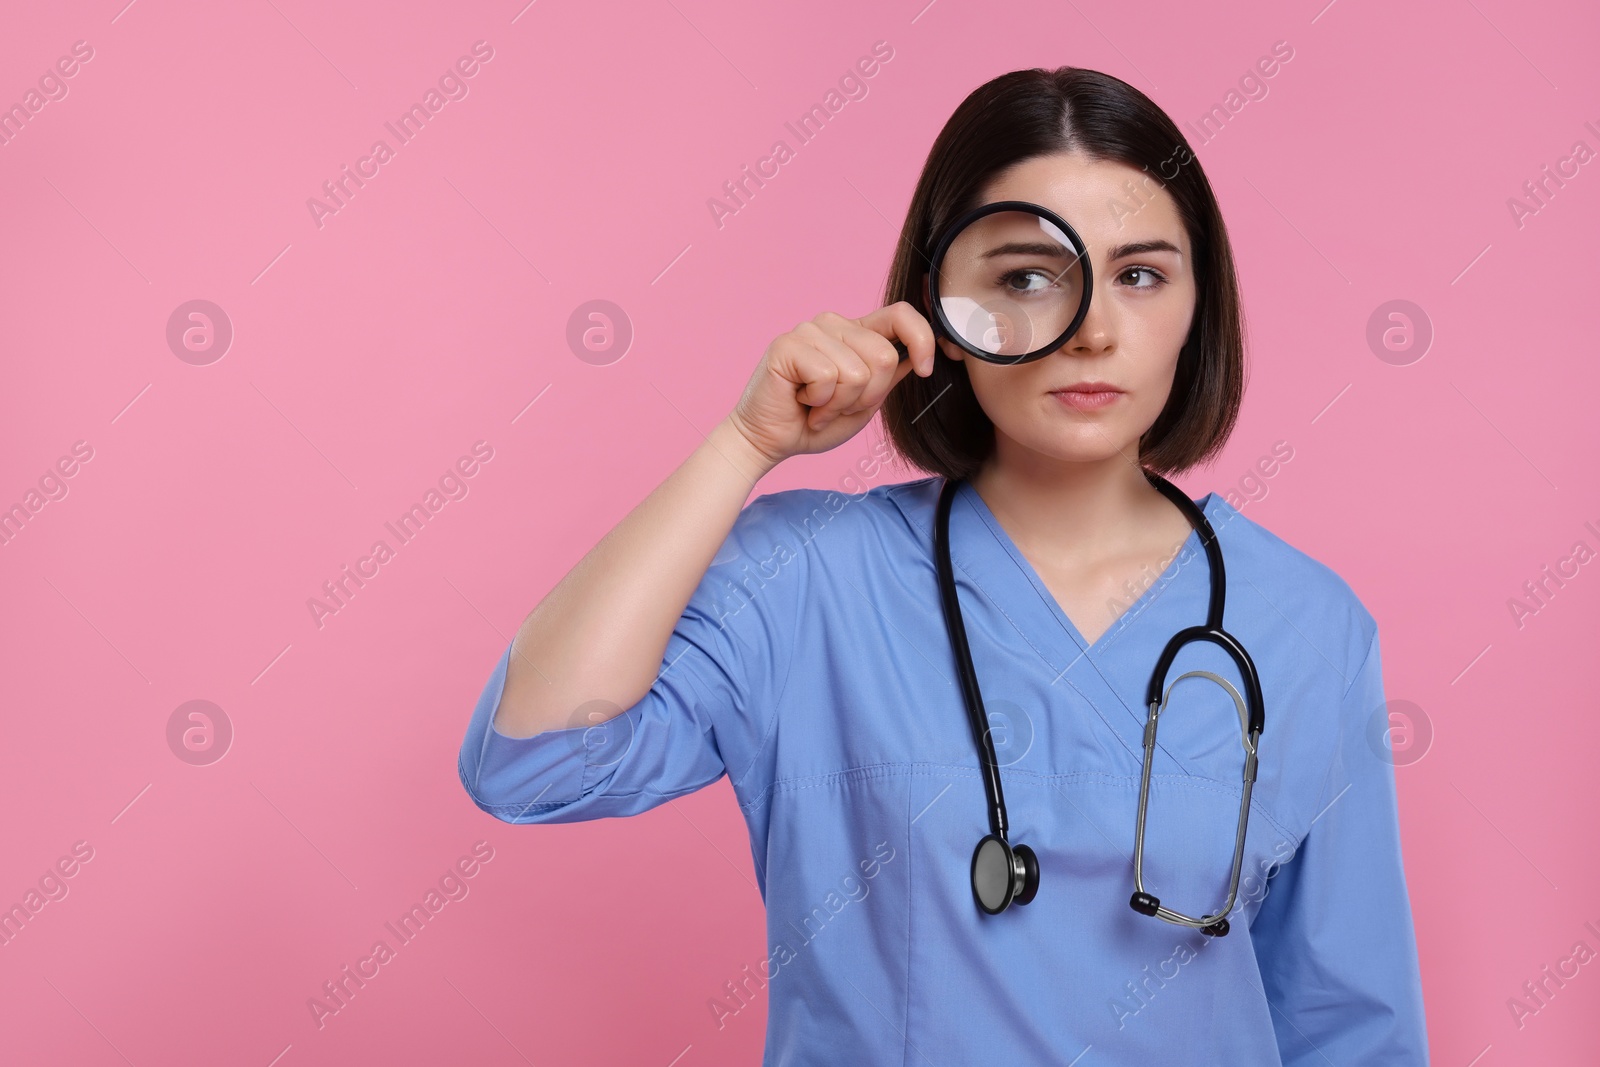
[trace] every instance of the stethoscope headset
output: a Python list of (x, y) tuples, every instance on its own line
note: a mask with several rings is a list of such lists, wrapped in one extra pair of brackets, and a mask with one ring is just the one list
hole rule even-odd
[[(1251, 796), (1258, 765), (1257, 747), (1264, 725), (1263, 697), (1255, 664), (1241, 643), (1223, 628), (1226, 579), (1220, 544), (1208, 519), (1183, 492), (1160, 475), (1141, 467), (1146, 480), (1179, 508), (1199, 535), (1206, 555), (1210, 585), (1206, 622), (1174, 633), (1157, 660), (1146, 691), (1147, 719), (1143, 733), (1142, 765), (1133, 857), (1134, 891), (1128, 903), (1134, 911), (1217, 936), (1226, 936), (1238, 890)], [(1169, 668), (1184, 645), (1206, 641), (1220, 646), (1236, 664), (1244, 683), (1244, 697), (1224, 678), (1205, 670), (1188, 671), (1172, 681), (1200, 675), (1227, 689), (1239, 714), (1244, 761), (1241, 797), (1227, 899), (1217, 911), (1196, 917), (1168, 908), (1143, 885), (1143, 855), (1151, 773), (1159, 719), (1170, 698), (1171, 687), (1163, 688)], [(944, 230), (930, 262), (928, 298), (935, 330), (978, 358), (1005, 365), (1029, 362), (1056, 351), (1070, 339), (1087, 313), (1093, 287), (1089, 258), (1082, 239), (1060, 215), (1038, 205), (1009, 200), (970, 210)], [(1031, 902), (1039, 889), (1040, 869), (1036, 853), (1025, 844), (1010, 842), (999, 765), (964, 627), (950, 558), (949, 515), (960, 480), (946, 479), (936, 509), (934, 550), (942, 607), (972, 734), (980, 754), (990, 830), (975, 846), (969, 874), (977, 907), (991, 915)], [(1032, 290), (996, 290), (997, 295), (971, 287), (951, 295), (942, 285), (946, 276), (963, 277), (961, 261), (977, 261), (985, 248), (1025, 233), (1028, 248), (1039, 248), (1040, 234), (1061, 247), (1048, 266), (1021, 270), (1072, 284), (1055, 286), (1054, 307), (1026, 299)], [(1053, 331), (1066, 324), (1050, 343), (1033, 347), (1030, 340), (1041, 322)], [(945, 308), (949, 306), (968, 313), (965, 327), (952, 322)], [(962, 250), (955, 270), (944, 270), (952, 247)]]

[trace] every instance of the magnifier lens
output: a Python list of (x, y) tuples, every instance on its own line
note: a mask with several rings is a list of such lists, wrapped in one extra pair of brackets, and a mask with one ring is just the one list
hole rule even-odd
[(1073, 243), (1057, 225), (1027, 210), (1003, 210), (984, 215), (967, 224), (949, 243), (939, 267), (939, 303), (950, 326), (967, 344), (1004, 362), (1017, 361), (1051, 346), (1070, 328), (1085, 296), (1083, 262)]

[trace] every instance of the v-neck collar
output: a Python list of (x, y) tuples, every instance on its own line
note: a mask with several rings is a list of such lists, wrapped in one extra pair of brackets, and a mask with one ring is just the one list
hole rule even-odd
[[(960, 601), (972, 637), (972, 620), (981, 607), (991, 622), (981, 642), (1025, 645), (1053, 675), (1048, 685), (1062, 684), (1098, 716), (1126, 754), (1130, 768), (1138, 765), (1140, 737), (1145, 724), (1144, 690), (1159, 652), (1178, 630), (1205, 622), (1210, 589), (1209, 570), (1198, 532), (1194, 528), (1166, 569), (1092, 645), (1086, 645), (1076, 627), (972, 486), (965, 481), (957, 490), (950, 517), (950, 549)], [(888, 494), (907, 521), (920, 531), (932, 572), (933, 529), (943, 478), (934, 476), (893, 487)], [(1195, 501), (1220, 539), (1237, 512), (1214, 491)], [(993, 650), (974, 644), (975, 661), (982, 662)], [(1180, 773), (1188, 773), (1181, 763), (1172, 762)]]
[[(1198, 531), (1194, 529), (1161, 575), (1146, 588), (1093, 644), (1087, 642), (972, 485), (964, 480), (957, 489), (950, 516), (951, 563), (992, 605), (1060, 677), (1086, 657), (1098, 666), (1151, 610), (1178, 597), (1193, 616), (1170, 627), (1204, 624), (1210, 577)], [(896, 502), (909, 521), (921, 529), (931, 548), (937, 500), (945, 482), (938, 476), (902, 485), (910, 499)], [(1217, 531), (1226, 525), (1227, 503), (1213, 491), (1194, 501)], [(1171, 635), (1163, 631), (1161, 643)]]
[[(973, 511), (1024, 577), (1042, 602), (1047, 611), (1082, 654), (1094, 660), (1166, 591), (1185, 561), (1198, 561), (1204, 570), (1205, 561), (1199, 531), (1191, 527), (1189, 534), (1166, 568), (1118, 617), (1093, 643), (1087, 641), (1038, 574), (1037, 570), (1020, 550), (969, 480), (959, 484), (952, 508), (952, 522), (957, 505), (965, 504)], [(1212, 492), (1194, 502), (1204, 515), (1210, 508), (1217, 495)], [(1200, 624), (1205, 621), (1203, 612), (1193, 623)]]

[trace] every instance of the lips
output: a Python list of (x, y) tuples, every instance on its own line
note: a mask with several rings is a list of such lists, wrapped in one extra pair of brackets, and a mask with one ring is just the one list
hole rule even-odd
[(1099, 382), (1084, 382), (1056, 390), (1052, 390), (1050, 394), (1063, 406), (1081, 413), (1101, 410), (1113, 404), (1124, 394), (1119, 390), (1107, 383)]
[(1091, 394), (1104, 392), (1119, 393), (1123, 391), (1109, 383), (1099, 382), (1084, 382), (1050, 391), (1054, 393), (1066, 392)]

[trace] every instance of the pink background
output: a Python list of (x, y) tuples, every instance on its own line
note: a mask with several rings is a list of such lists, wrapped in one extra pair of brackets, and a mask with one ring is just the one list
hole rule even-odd
[[(1600, 863), (1596, 859), (1600, 562), (1589, 562), (1519, 627), (1507, 602), (1581, 540), (1600, 551), (1594, 298), (1600, 162), (1589, 162), (1519, 227), (1507, 202), (1600, 127), (1593, 5), (1302, 3), (806, 3), (768, 10), (722, 0), (355, 5), (112, 1), (10, 5), (0, 39), (0, 105), (19, 101), (80, 39), (94, 54), (0, 151), (1, 507), (19, 502), (78, 440), (94, 454), (1, 550), (1, 905), (19, 901), (80, 840), (94, 853), (0, 953), (0, 1060), (21, 1063), (757, 1063), (765, 1004), (716, 1027), (706, 1002), (763, 953), (763, 919), (743, 823), (726, 781), (631, 820), (512, 828), (476, 810), (457, 781), (456, 754), (471, 707), (504, 643), (541, 596), (729, 410), (770, 338), (825, 309), (859, 316), (875, 306), (896, 230), (933, 135), (966, 92), (1007, 69), (1075, 63), (1134, 83), (1185, 126), (1222, 203), (1241, 268), (1254, 366), (1241, 423), (1219, 463), (1179, 481), (1193, 494), (1233, 490), (1245, 513), (1341, 573), (1380, 621), (1388, 695), (1433, 737), (1396, 768), (1434, 1058), (1439, 1064), (1590, 1064), (1600, 1043), (1600, 962), (1590, 963), (1519, 1027), (1506, 1002), (1600, 928)], [(494, 449), (469, 486), (320, 628), (306, 604), (480, 440)], [(306, 1003), (481, 840), (494, 850), (467, 887), (320, 1029)], [(894, 57), (744, 208), (717, 227), (706, 202), (775, 141), (880, 39)], [(454, 99), (319, 228), (305, 202), (358, 158), (477, 40), (494, 50)], [(169, 316), (190, 299), (214, 301), (233, 323), (232, 347), (208, 366), (179, 360), (165, 339)], [(568, 348), (568, 316), (595, 298), (619, 304), (635, 332), (624, 358), (596, 366)], [(166, 731), (176, 708), (194, 699), (219, 705), (234, 731), (224, 759), (199, 767), (177, 758)], [(1435, 335), (1424, 357), (1380, 361), (1366, 337), (1375, 310), (1402, 298), (1420, 306)], [(836, 485), (870, 449), (877, 426), (832, 453), (784, 463), (759, 489)], [(1193, 126), (1279, 40), (1294, 56), (1208, 141)], [(1250, 472), (1282, 440), (1294, 458), (1257, 483)]]

